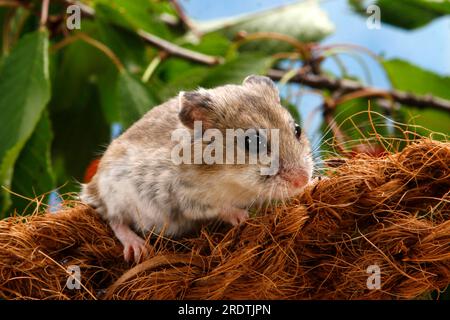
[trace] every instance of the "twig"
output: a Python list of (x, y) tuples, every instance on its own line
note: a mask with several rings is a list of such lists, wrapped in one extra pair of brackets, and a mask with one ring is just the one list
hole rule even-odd
[[(359, 91), (363, 91), (370, 94), (367, 96), (378, 97), (390, 97), (396, 102), (406, 105), (422, 108), (431, 107), (445, 111), (450, 112), (450, 101), (430, 95), (420, 96), (407, 92), (395, 90), (386, 90), (370, 87), (366, 87), (355, 81), (344, 79), (333, 79), (326, 76), (307, 73), (298, 73), (288, 81), (306, 85), (310, 87), (321, 89), (327, 89), (331, 91), (340, 91), (349, 93)], [(272, 69), (266, 74), (275, 81), (281, 80), (287, 71)]]
[[(208, 65), (215, 65), (223, 62), (223, 59), (221, 57), (217, 57), (204, 54), (184, 48), (163, 39), (159, 37), (144, 31), (144, 30), (139, 29), (135, 32), (137, 32), (138, 36), (146, 42), (164, 51), (173, 56), (175, 56), (195, 62)], [(79, 5), (81, 12), (86, 16), (93, 18), (95, 15), (95, 10), (92, 8), (84, 4), (81, 5), (78, 1), (69, 0), (65, 0), (66, 3), (72, 5)]]
[(112, 61), (119, 71), (123, 71), (125, 69), (119, 58), (117, 57), (111, 49), (99, 41), (93, 38), (92, 38), (86, 34), (78, 31), (77, 35), (80, 39), (93, 46), (101, 51)]
[(141, 81), (145, 83), (148, 82), (151, 77), (161, 62), (165, 59), (167, 54), (163, 51), (162, 51), (152, 60), (146, 69), (141, 79)]
[(202, 35), (199, 31), (191, 21), (189, 17), (188, 17), (180, 4), (178, 0), (169, 0), (173, 7), (177, 13), (181, 21), (185, 28), (186, 29), (192, 31), (193, 34), (198, 37), (201, 37)]
[(19, 7), (23, 5), (19, 2), (21, 1), (4, 0), (0, 0), (0, 7)]
[(3, 27), (2, 38), (2, 44), (3, 54), (8, 54), (9, 52), (10, 47), (11, 43), (10, 35), (11, 27), (11, 21), (16, 11), (14, 9), (9, 11), (4, 15)]
[(233, 44), (237, 48), (241, 46), (241, 45), (250, 41), (261, 40), (275, 40), (285, 42), (289, 44), (295, 48), (300, 55), (302, 59), (307, 60), (310, 58), (310, 51), (305, 44), (294, 37), (285, 34), (274, 32), (257, 32), (249, 34), (246, 33), (240, 34), (240, 39)]
[(137, 33), (144, 41), (165, 51), (171, 55), (186, 59), (192, 61), (208, 65), (214, 65), (222, 62), (222, 58), (207, 55), (187, 49), (183, 48), (163, 39), (142, 30), (138, 30)]
[(105, 45), (99, 41), (95, 39), (90, 37), (86, 34), (82, 32), (77, 32), (75, 35), (67, 37), (58, 43), (55, 44), (50, 48), (51, 52), (55, 52), (68, 45), (69, 45), (78, 40), (81, 40), (96, 48), (104, 53), (111, 61), (117, 68), (120, 73), (125, 70), (124, 66), (119, 59), (110, 48)]
[(40, 23), (41, 28), (45, 26), (47, 22), (48, 18), (49, 4), (50, 0), (42, 0), (41, 14)]

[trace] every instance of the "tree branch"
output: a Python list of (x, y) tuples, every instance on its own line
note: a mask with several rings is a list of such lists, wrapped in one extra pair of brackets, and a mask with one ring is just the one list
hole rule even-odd
[[(340, 91), (348, 93), (359, 91), (364, 91), (369, 93), (368, 96), (377, 97), (384, 97), (389, 96), (395, 101), (402, 104), (422, 108), (431, 107), (445, 111), (450, 112), (450, 101), (430, 95), (420, 96), (407, 92), (395, 90), (384, 90), (372, 87), (366, 87), (355, 81), (344, 79), (333, 79), (326, 76), (309, 73), (297, 73), (294, 77), (290, 77), (289, 81), (292, 82), (306, 85), (313, 88), (322, 89), (327, 89), (331, 91)], [(276, 81), (281, 80), (286, 73), (286, 71), (274, 69), (268, 71), (267, 76)]]
[(214, 65), (222, 62), (223, 59), (220, 57), (216, 57), (207, 55), (184, 48), (176, 45), (170, 42), (142, 30), (138, 30), (137, 33), (144, 41), (165, 51), (171, 55), (186, 59), (192, 61), (208, 65)]
[[(140, 29), (138, 29), (137, 32), (138, 36), (146, 42), (166, 52), (171, 55), (195, 62), (208, 65), (215, 65), (223, 62), (223, 58), (208, 55), (187, 49), (179, 46), (163, 39), (157, 36)], [(94, 18), (95, 14), (95, 10), (87, 5), (83, 4), (78, 1), (69, 0), (65, 0), (66, 3), (72, 5), (78, 5), (81, 11), (84, 15), (89, 17)]]

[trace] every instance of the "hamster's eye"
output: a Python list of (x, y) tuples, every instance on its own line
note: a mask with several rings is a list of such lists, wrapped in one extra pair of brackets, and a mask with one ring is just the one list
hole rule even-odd
[(294, 130), (296, 138), (298, 139), (300, 138), (302, 133), (302, 130), (300, 126), (301, 125), (295, 124), (295, 132)]

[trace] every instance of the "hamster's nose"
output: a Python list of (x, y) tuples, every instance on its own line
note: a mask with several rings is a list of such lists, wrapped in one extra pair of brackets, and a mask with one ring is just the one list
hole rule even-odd
[(284, 180), (288, 182), (295, 188), (300, 188), (305, 186), (309, 182), (309, 178), (307, 172), (302, 169), (299, 169), (295, 170), (283, 171), (281, 175)]

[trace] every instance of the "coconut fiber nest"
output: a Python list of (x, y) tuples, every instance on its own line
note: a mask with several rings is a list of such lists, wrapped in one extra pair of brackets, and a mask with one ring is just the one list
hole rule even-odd
[[(122, 247), (109, 228), (92, 209), (82, 205), (73, 206), (56, 213), (35, 214), (27, 217), (14, 216), (0, 222), (0, 298), (39, 299), (409, 299), (444, 290), (450, 283), (450, 143), (424, 139), (411, 143), (400, 152), (376, 158), (362, 155), (349, 159), (342, 159), (339, 164), (297, 198), (270, 208), (238, 227), (204, 228), (198, 235), (176, 241), (164, 238), (148, 239), (151, 249), (149, 258), (136, 266), (123, 262)], [(79, 266), (81, 275), (81, 287), (70, 289), (67, 284), (70, 279), (70, 266)], [(380, 286), (374, 288), (371, 277), (379, 271)]]

